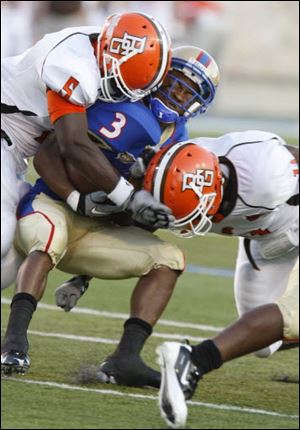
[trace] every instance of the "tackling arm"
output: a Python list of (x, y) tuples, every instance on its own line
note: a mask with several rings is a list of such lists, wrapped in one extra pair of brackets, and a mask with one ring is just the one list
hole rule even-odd
[(51, 189), (64, 200), (72, 193), (75, 189), (68, 176), (62, 159), (59, 152), (55, 134), (53, 133), (41, 144), (34, 158), (33, 163), (37, 172), (44, 180)]
[(97, 189), (110, 193), (116, 186), (120, 179), (120, 175), (113, 169), (111, 164), (103, 154), (90, 140), (87, 133), (88, 128), (86, 112), (69, 114), (61, 117), (54, 123), (54, 126), (58, 142), (58, 147), (63, 158), (68, 160), (69, 163), (73, 165), (75, 169), (79, 170)]
[[(129, 182), (116, 171), (102, 152), (92, 142), (88, 136), (88, 126), (86, 112), (77, 112), (75, 113), (70, 113), (59, 118), (54, 123), (54, 127), (56, 134), (60, 153), (63, 159), (67, 161), (74, 169), (80, 171), (81, 175), (88, 180), (90, 184), (98, 190), (105, 193), (112, 204), (96, 212), (99, 214), (115, 212), (116, 207), (118, 211), (130, 208), (131, 201), (135, 200), (134, 188)], [(73, 209), (77, 204), (79, 196), (79, 192), (73, 192), (67, 201)], [(137, 212), (144, 204), (139, 201), (138, 208), (133, 208), (133, 212)], [(84, 204), (82, 212), (87, 215), (86, 204)], [(91, 214), (89, 208), (91, 202), (88, 202), (88, 210), (90, 216)], [(153, 208), (149, 210), (154, 214)], [(92, 198), (92, 205), (94, 202), (94, 198)], [(151, 201), (150, 206), (153, 206)]]

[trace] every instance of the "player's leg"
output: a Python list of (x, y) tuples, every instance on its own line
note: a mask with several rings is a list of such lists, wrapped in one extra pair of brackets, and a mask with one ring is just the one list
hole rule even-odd
[(160, 382), (160, 374), (146, 366), (140, 358), (140, 353), (147, 339), (151, 334), (152, 328), (162, 313), (172, 294), (178, 276), (184, 267), (184, 259), (180, 250), (175, 246), (162, 241), (152, 234), (136, 227), (113, 227), (106, 224), (101, 227), (95, 228), (77, 242), (72, 243), (68, 251), (57, 267), (62, 270), (73, 273), (85, 273), (91, 276), (107, 279), (124, 279), (134, 277), (140, 277), (132, 295), (131, 300), (130, 318), (125, 322), (123, 335), (115, 352), (102, 363), (101, 370), (97, 374), (97, 379), (106, 382), (115, 382), (119, 384), (138, 386), (149, 385), (158, 387)]
[(27, 256), (20, 268), (18, 273), (16, 285), (16, 291), (12, 301), (9, 319), (6, 331), (1, 348), (1, 369), (4, 373), (9, 374), (13, 371), (19, 373), (23, 373), (29, 368), (30, 362), (28, 355), (29, 346), (27, 336), (27, 331), (32, 317), (37, 305), (43, 294), (46, 285), (48, 273), (54, 266), (64, 253), (67, 242), (67, 231), (64, 211), (57, 205), (53, 208), (51, 200), (39, 195), (32, 204), (33, 212), (19, 219), (16, 234), (16, 246)]
[[(242, 238), (240, 239), (239, 248), (234, 281), (235, 297), (238, 313), (241, 315), (248, 311), (264, 304), (275, 302), (282, 295), (286, 288), (289, 276), (298, 257), (298, 247), (276, 258), (268, 259), (264, 258), (261, 251), (261, 245), (256, 241), (251, 241), (251, 253), (256, 263), (260, 270), (255, 270), (249, 260), (245, 251)], [(279, 341), (255, 353), (258, 357), (267, 357), (279, 349), (283, 341)]]
[(267, 304), (245, 313), (236, 321), (212, 339), (207, 340), (196, 346), (192, 346), (175, 342), (166, 342), (157, 348), (157, 352), (161, 366), (162, 378), (159, 396), (159, 402), (161, 413), (166, 422), (174, 428), (178, 428), (185, 425), (188, 413), (186, 400), (192, 397), (199, 381), (206, 373), (218, 368), (225, 362), (257, 350), (283, 338), (283, 318), (278, 306), (274, 304)]
[(299, 259), (298, 259), (290, 275), (288, 283), (286, 290), (282, 296), (278, 299), (277, 304), (280, 310), (283, 317), (284, 329), (283, 333), (284, 339), (288, 341), (293, 340), (299, 340)]
[(46, 286), (48, 272), (52, 269), (53, 265), (47, 253), (35, 251), (28, 255), (22, 264), (19, 270), (16, 283), (16, 291), (11, 303), (11, 310), (4, 338), (1, 347), (1, 369), (4, 373), (9, 374), (14, 370), (18, 373), (24, 373), (29, 367), (30, 363), (28, 355), (29, 344), (27, 337), (27, 330), (33, 314)]
[(98, 372), (98, 378), (103, 380), (103, 382), (111, 382), (131, 386), (151, 386), (159, 388), (161, 379), (160, 373), (150, 368), (143, 363), (139, 356), (146, 341), (151, 334), (154, 325), (160, 317), (172, 294), (179, 272), (170, 269), (166, 267), (161, 267), (156, 269), (152, 269), (149, 274), (141, 277), (137, 284), (131, 297), (131, 308), (130, 317), (125, 323), (122, 337), (114, 353), (103, 362), (100, 367), (102, 373)]
[(289, 277), (286, 290), (276, 303), (267, 304), (246, 312), (236, 321), (226, 328), (212, 339), (192, 347), (173, 342), (167, 342), (161, 345), (157, 350), (162, 371), (162, 380), (159, 397), (159, 402), (162, 415), (167, 422), (173, 427), (177, 427), (185, 425), (187, 413), (186, 399), (191, 397), (194, 392), (201, 377), (210, 371), (218, 368), (224, 363), (233, 359), (261, 349), (281, 339), (295, 340), (299, 338), (299, 259), (298, 259)]

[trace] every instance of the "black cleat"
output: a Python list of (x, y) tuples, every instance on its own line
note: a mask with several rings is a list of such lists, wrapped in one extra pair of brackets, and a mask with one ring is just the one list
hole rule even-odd
[(120, 385), (139, 387), (143, 387), (148, 386), (156, 388), (160, 387), (161, 376), (159, 372), (147, 366), (138, 355), (130, 356), (123, 356), (118, 354), (107, 357), (107, 359), (101, 363), (96, 375), (97, 380), (103, 383), (110, 383)]
[(28, 370), (30, 366), (30, 359), (27, 353), (20, 352), (20, 351), (11, 350), (11, 351), (1, 353), (1, 373), (7, 376), (11, 375), (14, 372), (18, 374), (24, 375)]

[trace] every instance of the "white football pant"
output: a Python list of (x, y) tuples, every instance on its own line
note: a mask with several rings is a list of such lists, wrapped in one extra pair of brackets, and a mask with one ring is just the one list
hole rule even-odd
[[(252, 266), (246, 254), (243, 243), (243, 239), (239, 239), (239, 247), (235, 273), (234, 286), (235, 298), (237, 309), (240, 316), (256, 307), (266, 304), (276, 302), (282, 295), (286, 289), (290, 274), (297, 260), (299, 252), (297, 246), (291, 251), (287, 252), (282, 255), (272, 259), (268, 260), (261, 255), (259, 242), (251, 239), (251, 253), (256, 263), (260, 270), (255, 270)], [(281, 345), (283, 341), (279, 341), (257, 352), (256, 351), (255, 355), (262, 358), (267, 357), (274, 353)]]
[(24, 174), (25, 161), (22, 170), (19, 168), (12, 151), (9, 150), (5, 139), (1, 139), (1, 266), (3, 259), (8, 253), (13, 243), (17, 220), (16, 217), (16, 211), (18, 203), (25, 193), (30, 189), (30, 185), (22, 180), (22, 174)]

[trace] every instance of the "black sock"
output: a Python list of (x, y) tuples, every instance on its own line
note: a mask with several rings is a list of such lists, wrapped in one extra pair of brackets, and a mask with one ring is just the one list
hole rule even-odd
[(192, 351), (191, 355), (193, 363), (197, 366), (201, 375), (205, 374), (212, 370), (219, 368), (223, 363), (220, 352), (215, 343), (211, 340), (206, 340), (198, 345), (192, 347)]
[(121, 339), (116, 351), (116, 353), (129, 354), (139, 354), (143, 347), (145, 342), (152, 332), (152, 326), (145, 321), (138, 318), (129, 318), (124, 324), (124, 331)]
[(27, 293), (17, 293), (13, 298), (11, 304), (11, 310), (10, 314), (7, 328), (5, 336), (2, 344), (1, 351), (3, 352), (7, 352), (11, 350), (21, 351), (22, 352), (27, 353), (29, 346), (27, 338), (27, 331), (30, 321), (35, 310), (37, 305), (36, 299), (31, 295)]

